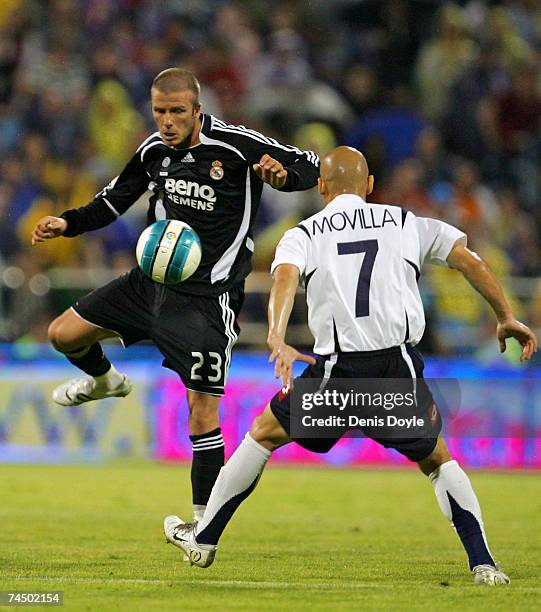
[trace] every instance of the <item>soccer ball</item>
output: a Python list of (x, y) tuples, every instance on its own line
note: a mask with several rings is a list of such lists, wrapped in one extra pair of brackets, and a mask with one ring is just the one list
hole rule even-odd
[(200, 240), (196, 232), (187, 224), (178, 220), (160, 220), (147, 227), (141, 234), (137, 242), (136, 253), (137, 261), (142, 271), (154, 281), (165, 284), (176, 284), (186, 280), (195, 272), (200, 263), (202, 253)]

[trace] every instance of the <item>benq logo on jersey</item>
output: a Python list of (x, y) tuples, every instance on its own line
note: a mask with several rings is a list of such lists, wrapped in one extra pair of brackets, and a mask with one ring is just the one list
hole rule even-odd
[(200, 185), (196, 182), (190, 181), (170, 179), (166, 179), (165, 184), (165, 188), (168, 198), (176, 204), (187, 206), (200, 210), (213, 211), (216, 200), (215, 192), (213, 188), (207, 185)]

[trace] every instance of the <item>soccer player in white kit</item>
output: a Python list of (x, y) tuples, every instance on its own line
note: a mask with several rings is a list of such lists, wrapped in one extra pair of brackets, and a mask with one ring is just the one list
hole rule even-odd
[[(275, 374), (281, 378), (284, 389), (276, 395), (256, 419), (243, 441), (222, 469), (213, 489), (202, 522), (185, 524), (176, 516), (165, 517), (164, 528), (167, 540), (182, 549), (194, 565), (207, 568), (213, 561), (219, 538), (238, 506), (254, 489), (271, 454), (276, 448), (293, 441), (314, 452), (327, 452), (340, 438), (294, 438), (290, 437), (292, 364), (298, 360), (309, 364), (300, 377), (321, 380), (332, 378), (411, 378), (423, 384), (423, 359), (413, 347), (422, 337), (426, 321), (416, 280), (425, 262), (457, 268), (490, 305), (497, 317), (497, 335), (502, 353), (507, 338), (515, 338), (522, 346), (521, 361), (529, 359), (537, 349), (537, 339), (530, 329), (515, 319), (498, 281), (483, 261), (466, 247), (466, 235), (442, 221), (419, 217), (396, 206), (368, 204), (365, 199), (373, 189), (373, 180), (362, 153), (348, 147), (337, 147), (322, 161), (319, 190), (326, 204), (324, 209), (287, 232), (279, 243), (271, 270), (274, 278), (269, 303), (269, 334), (270, 362), (275, 361)], [(509, 584), (509, 579), (499, 568), (488, 547), (479, 503), (467, 476), (450, 454), (441, 435), (441, 420), (436, 410), (432, 433), (419, 438), (373, 438), (384, 446), (394, 448), (417, 464), (433, 485), (439, 506), (460, 537), (476, 584)], [(301, 354), (285, 343), (286, 330), (299, 280), (306, 286), (309, 325), (315, 339), (314, 358)]]

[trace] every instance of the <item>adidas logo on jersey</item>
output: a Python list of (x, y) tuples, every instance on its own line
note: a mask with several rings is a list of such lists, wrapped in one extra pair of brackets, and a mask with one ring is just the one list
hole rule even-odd
[(195, 162), (195, 158), (193, 156), (189, 151), (186, 156), (181, 160), (181, 162), (186, 163), (191, 163)]

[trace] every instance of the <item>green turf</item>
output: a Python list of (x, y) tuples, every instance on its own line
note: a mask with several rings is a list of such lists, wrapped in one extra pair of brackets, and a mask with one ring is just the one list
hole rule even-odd
[(191, 568), (181, 561), (180, 551), (164, 543), (161, 527), (162, 516), (173, 512), (189, 518), (190, 505), (187, 468), (142, 463), (101, 467), (1, 466), (0, 471), (1, 506), (0, 590), (64, 590), (65, 610), (367, 610), (539, 610), (541, 602), (541, 483), (539, 475), (474, 473), (472, 479), (484, 508), (486, 525), (493, 551), (513, 580), (511, 586), (490, 589), (473, 586), (459, 541), (438, 510), (430, 484), (416, 470), (386, 471), (269, 468), (254, 494), (240, 509), (223, 537), (215, 565), (208, 569)]

